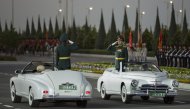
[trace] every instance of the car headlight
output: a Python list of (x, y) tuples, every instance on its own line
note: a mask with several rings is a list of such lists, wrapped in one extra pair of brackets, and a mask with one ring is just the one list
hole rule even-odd
[(179, 86), (179, 82), (175, 80), (172, 82), (172, 86), (174, 87), (178, 87)]
[(138, 85), (138, 81), (136, 80), (132, 80), (131, 85), (133, 87), (137, 87)]

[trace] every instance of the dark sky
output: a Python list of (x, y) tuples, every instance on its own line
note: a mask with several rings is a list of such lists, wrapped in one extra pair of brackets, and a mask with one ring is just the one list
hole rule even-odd
[[(138, 7), (137, 0), (69, 0), (69, 25), (71, 22), (72, 9), (71, 7), (72, 5), (71, 1), (73, 1), (73, 15), (75, 16), (76, 24), (77, 25), (83, 25), (85, 22), (85, 17), (88, 16), (90, 24), (99, 28), (101, 8), (103, 11), (104, 15), (104, 19), (105, 25), (107, 30), (111, 24), (111, 18), (112, 10), (114, 11), (117, 29), (121, 30), (123, 21), (124, 8), (127, 4), (131, 7), (127, 9), (128, 19), (129, 24), (134, 30), (136, 13), (136, 8)], [(51, 16), (52, 21), (53, 25), (55, 21), (55, 17), (58, 16), (58, 20), (61, 20), (58, 22), (61, 22), (63, 15), (64, 17), (65, 11), (65, 0), (62, 0), (61, 6), (57, 0), (14, 0), (14, 25), (18, 31), (20, 27), (20, 29), (25, 31), (26, 21), (28, 17), (30, 22), (33, 16), (35, 23), (36, 28), (37, 26), (37, 21), (39, 14), (41, 18), (41, 22), (43, 25), (43, 21), (45, 18), (46, 24), (47, 25), (49, 25), (49, 20)], [(139, 0), (141, 1), (141, 5), (140, 6), (141, 12), (145, 10), (146, 14), (141, 16), (142, 23), (143, 29), (146, 28), (150, 29), (150, 26), (153, 30), (154, 28), (156, 17), (156, 11), (157, 5), (159, 8), (160, 20), (161, 24), (167, 25), (167, 22), (169, 25), (170, 21), (171, 10), (171, 6), (170, 3), (167, 11), (167, 3), (171, 0)], [(0, 19), (2, 27), (4, 28), (4, 22), (7, 21), (10, 25), (11, 18), (12, 20), (11, 1), (13, 0), (0, 0)], [(181, 23), (181, 16), (182, 14), (178, 12), (181, 9), (182, 5), (182, 0), (173, 0), (175, 8), (176, 13), (176, 19), (177, 23)], [(187, 13), (188, 24), (190, 24), (190, 10), (189, 3), (190, 5), (190, 0), (183, 0), (184, 2), (184, 9), (186, 9)], [(58, 14), (58, 10), (60, 6), (63, 10), (62, 14)], [(89, 9), (89, 5), (93, 7), (93, 10), (89, 12), (88, 7)]]

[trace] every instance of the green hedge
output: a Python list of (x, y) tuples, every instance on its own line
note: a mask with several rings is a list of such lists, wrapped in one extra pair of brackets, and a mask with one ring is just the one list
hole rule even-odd
[(0, 56), (0, 61), (16, 61), (17, 60), (16, 57), (10, 56)]

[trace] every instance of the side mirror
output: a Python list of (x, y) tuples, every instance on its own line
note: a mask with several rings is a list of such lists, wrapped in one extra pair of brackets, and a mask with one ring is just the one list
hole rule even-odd
[(22, 70), (15, 70), (15, 74), (18, 74), (22, 73)]

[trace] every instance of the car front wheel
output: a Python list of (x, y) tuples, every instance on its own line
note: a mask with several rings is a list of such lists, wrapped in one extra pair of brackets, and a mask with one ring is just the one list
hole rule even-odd
[(176, 97), (173, 96), (167, 96), (163, 98), (164, 102), (164, 103), (168, 104), (172, 104), (174, 102), (174, 98)]
[(35, 100), (34, 99), (34, 95), (32, 89), (32, 87), (29, 91), (29, 99), (28, 97), (29, 101), (29, 106), (34, 107), (38, 107), (40, 103), (39, 101)]
[(132, 99), (132, 96), (131, 95), (127, 95), (127, 90), (125, 85), (122, 85), (121, 92), (121, 98), (123, 103), (130, 103)]
[(22, 98), (22, 97), (16, 95), (16, 89), (14, 83), (11, 87), (11, 101), (14, 103), (20, 103)]
[(102, 83), (101, 88), (101, 92), (100, 90), (101, 96), (101, 98), (105, 100), (109, 100), (110, 99), (110, 95), (106, 94), (106, 91), (104, 83)]

